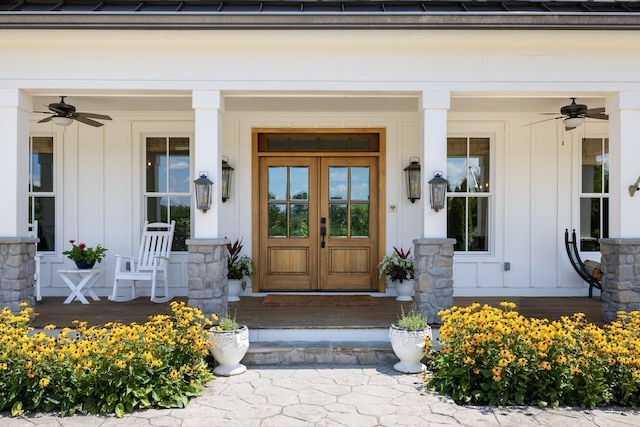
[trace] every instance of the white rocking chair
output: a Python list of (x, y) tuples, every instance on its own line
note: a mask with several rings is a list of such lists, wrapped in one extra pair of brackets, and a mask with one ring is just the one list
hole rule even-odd
[[(36, 267), (35, 268), (34, 279), (34, 283), (36, 295), (36, 301), (42, 301), (40, 282), (40, 257), (37, 252), (37, 248), (38, 244), (36, 242), (35, 246), (36, 250), (34, 258)], [(38, 237), (38, 221), (34, 220), (32, 223), (28, 224), (28, 237)]]
[[(137, 298), (135, 285), (137, 281), (151, 281), (151, 302), (162, 303), (172, 300), (173, 296), (169, 294), (167, 273), (175, 226), (175, 220), (171, 224), (146, 222), (143, 231), (138, 258), (116, 255), (116, 269), (112, 293), (108, 300), (119, 302), (128, 301)], [(131, 297), (118, 297), (118, 283), (123, 280), (131, 281)], [(156, 286), (158, 280), (162, 280), (164, 284), (164, 297), (156, 297)]]

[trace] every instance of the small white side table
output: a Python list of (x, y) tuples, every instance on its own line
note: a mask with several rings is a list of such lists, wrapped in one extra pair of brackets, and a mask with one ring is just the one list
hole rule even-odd
[(89, 304), (89, 302), (85, 296), (88, 295), (95, 301), (101, 300), (91, 288), (104, 271), (103, 269), (76, 269), (74, 270), (57, 270), (60, 276), (70, 289), (71, 293), (64, 302), (64, 304), (68, 304), (77, 299), (83, 304)]

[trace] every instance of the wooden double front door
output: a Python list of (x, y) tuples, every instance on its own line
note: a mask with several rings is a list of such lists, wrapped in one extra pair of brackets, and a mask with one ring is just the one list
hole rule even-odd
[(319, 155), (261, 157), (259, 161), (258, 232), (259, 242), (258, 284), (261, 291), (377, 291), (379, 281), (377, 272), (380, 227), (379, 196), (380, 173), (378, 156)]

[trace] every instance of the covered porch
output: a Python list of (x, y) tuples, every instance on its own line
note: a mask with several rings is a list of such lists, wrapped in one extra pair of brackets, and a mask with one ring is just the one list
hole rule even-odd
[[(385, 329), (396, 320), (402, 309), (409, 309), (411, 303), (399, 302), (392, 297), (376, 297), (376, 305), (264, 305), (265, 296), (243, 297), (241, 301), (229, 303), (229, 310), (236, 315), (239, 322), (245, 324), (254, 331), (261, 330), (279, 331), (286, 340), (286, 331), (300, 330), (345, 329), (350, 330)], [(105, 298), (87, 305), (75, 302), (67, 305), (63, 304), (64, 297), (47, 297), (34, 307), (38, 315), (32, 324), (36, 328), (41, 328), (50, 323), (58, 327), (73, 326), (73, 320), (85, 320), (91, 325), (99, 325), (114, 321), (126, 323), (135, 322), (141, 323), (147, 320), (148, 316), (167, 313), (170, 304), (155, 304), (144, 298), (122, 303), (113, 303)], [(584, 313), (587, 320), (597, 325), (603, 325), (602, 303), (597, 296), (593, 298), (579, 297), (454, 297), (454, 306), (465, 306), (475, 302), (497, 306), (502, 301), (506, 300), (517, 303), (517, 311), (527, 317), (547, 318), (553, 320), (578, 312)], [(178, 302), (187, 298), (176, 298)]]

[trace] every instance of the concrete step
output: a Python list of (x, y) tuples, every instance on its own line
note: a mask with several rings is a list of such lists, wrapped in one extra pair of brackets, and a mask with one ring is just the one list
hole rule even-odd
[(396, 363), (398, 359), (393, 352), (390, 342), (386, 341), (372, 341), (368, 342), (358, 341), (283, 341), (261, 342), (250, 342), (249, 350), (243, 359), (242, 363), (248, 366), (271, 365), (285, 366), (315, 364), (350, 365), (386, 365)]
[[(376, 328), (358, 329), (352, 328), (330, 329), (284, 329), (249, 329), (250, 348), (242, 361), (246, 366), (273, 365), (283, 366), (311, 364), (362, 365), (392, 364), (398, 362), (390, 343), (388, 328)], [(434, 345), (437, 345), (438, 332), (437, 328), (432, 328)]]

